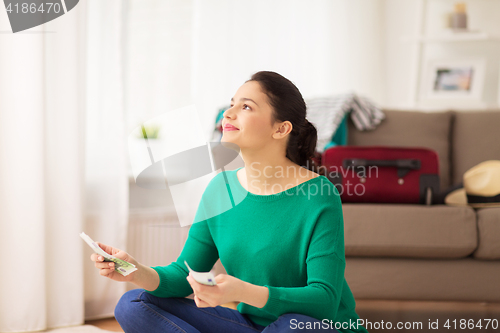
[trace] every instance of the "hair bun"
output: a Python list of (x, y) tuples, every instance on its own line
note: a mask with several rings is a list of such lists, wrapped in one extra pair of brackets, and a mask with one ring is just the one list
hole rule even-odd
[(311, 123), (306, 119), (305, 118), (304, 126), (300, 132), (299, 135), (299, 139), (297, 147), (300, 151), (304, 147), (303, 142), (304, 144), (305, 139), (307, 139), (311, 134), (312, 133), (316, 131), (316, 129), (312, 123)]
[(316, 130), (315, 126), (310, 122), (306, 119), (305, 120), (305, 127), (303, 131), (302, 130), (303, 135), (308, 135), (314, 130)]

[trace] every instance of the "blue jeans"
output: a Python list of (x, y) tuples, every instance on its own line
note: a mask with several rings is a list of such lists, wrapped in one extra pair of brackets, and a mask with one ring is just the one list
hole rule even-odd
[(198, 308), (193, 300), (186, 298), (162, 298), (154, 296), (141, 289), (134, 289), (125, 293), (120, 300), (115, 309), (115, 316), (125, 333), (164, 333), (169, 332), (184, 333), (249, 333), (262, 332), (266, 333), (285, 332), (312, 332), (339, 333), (334, 328), (324, 329), (300, 329), (298, 323), (322, 322), (314, 318), (300, 314), (290, 313), (281, 315), (276, 321), (265, 327), (254, 323), (245, 315), (236, 310), (220, 306), (204, 308)]

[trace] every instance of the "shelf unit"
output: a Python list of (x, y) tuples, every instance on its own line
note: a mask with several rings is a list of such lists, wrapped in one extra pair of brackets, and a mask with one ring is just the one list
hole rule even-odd
[(411, 36), (406, 36), (400, 39), (403, 42), (409, 42), (430, 43), (462, 42), (485, 41), (496, 41), (500, 42), (500, 34), (498, 35), (489, 34), (485, 32), (477, 31), (466, 31), (454, 32), (450, 29), (449, 33), (434, 36), (420, 35), (415, 37)]
[[(420, 99), (421, 95), (421, 82), (423, 74), (423, 70), (427, 59), (424, 58), (424, 51), (427, 45), (443, 44), (470, 43), (496, 43), (500, 42), (500, 34), (493, 34), (482, 31), (474, 30), (454, 30), (450, 29), (442, 33), (435, 35), (430, 35), (426, 34), (426, 25), (428, 5), (429, 1), (440, 1), (438, 0), (420, 0), (417, 12), (418, 21), (417, 32), (416, 36), (406, 36), (401, 38), (402, 42), (415, 43), (415, 52), (412, 63), (411, 72), (411, 94), (410, 96), (413, 106), (419, 108), (428, 108), (433, 109), (433, 107), (422, 107)], [(497, 103), (496, 107), (500, 107), (500, 82), (498, 84)], [(486, 104), (478, 104), (478, 108), (487, 108)], [(498, 73), (499, 79), (500, 80), (500, 73)]]

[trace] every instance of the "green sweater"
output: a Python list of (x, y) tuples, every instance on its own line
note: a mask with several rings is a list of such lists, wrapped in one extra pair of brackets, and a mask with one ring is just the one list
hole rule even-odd
[[(355, 300), (344, 277), (345, 265), (343, 216), (340, 197), (334, 185), (324, 175), (314, 178), (287, 190), (271, 195), (257, 195), (246, 191), (240, 183), (236, 174), (237, 170), (220, 172), (210, 182), (204, 192), (184, 247), (177, 261), (167, 266), (151, 267), (159, 273), (160, 281), (158, 288), (150, 293), (160, 297), (185, 297), (193, 293), (186, 279), (188, 271), (184, 264), (185, 259), (194, 271), (210, 271), (219, 257), (228, 274), (252, 284), (268, 287), (269, 291), (268, 301), (262, 309), (241, 302), (237, 307), (239, 312), (247, 315), (255, 323), (267, 326), (284, 313), (299, 313), (313, 317), (342, 332), (368, 332), (363, 326), (357, 325), (359, 317), (355, 311)], [(334, 326), (336, 322), (345, 326)]]

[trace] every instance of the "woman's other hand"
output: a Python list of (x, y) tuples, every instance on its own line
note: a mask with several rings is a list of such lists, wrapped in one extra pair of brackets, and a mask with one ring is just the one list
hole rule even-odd
[(187, 279), (193, 289), (195, 302), (198, 307), (213, 307), (232, 302), (239, 302), (241, 297), (241, 293), (243, 289), (245, 282), (232, 276), (225, 274), (218, 274), (215, 278), (217, 285), (213, 286), (210, 286), (198, 283), (190, 274)]

